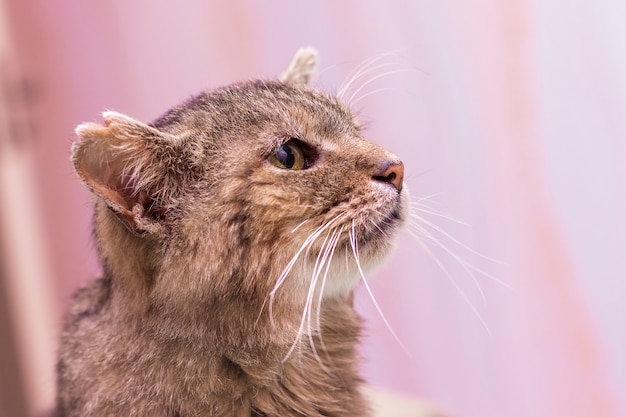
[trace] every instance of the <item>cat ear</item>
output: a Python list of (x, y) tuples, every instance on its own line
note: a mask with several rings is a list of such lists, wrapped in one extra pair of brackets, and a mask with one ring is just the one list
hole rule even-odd
[(172, 170), (168, 165), (167, 153), (172, 151), (176, 140), (154, 128), (121, 114), (113, 112), (103, 112), (104, 125), (86, 123), (76, 127), (76, 133), (79, 139), (72, 147), (72, 161), (79, 177), (94, 194), (103, 199), (106, 204), (131, 231), (137, 234), (156, 233), (161, 230), (161, 203), (166, 185), (171, 185), (172, 180), (166, 177)]
[(317, 51), (314, 49), (309, 47), (307, 48), (302, 48), (297, 51), (292, 61), (287, 70), (285, 70), (279, 78), (280, 81), (290, 83), (307, 85), (308, 84), (317, 64)]

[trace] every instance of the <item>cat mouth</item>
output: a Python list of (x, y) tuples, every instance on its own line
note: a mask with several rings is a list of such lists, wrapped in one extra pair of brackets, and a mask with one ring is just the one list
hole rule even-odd
[(390, 237), (390, 234), (394, 232), (404, 221), (400, 208), (395, 208), (392, 212), (381, 221), (377, 225), (378, 228), (382, 229), (382, 232), (386, 237)]
[(388, 211), (386, 215), (382, 213), (382, 217), (372, 218), (369, 223), (365, 222), (362, 226), (359, 238), (359, 242), (365, 245), (379, 243), (379, 239), (384, 239), (386, 242), (394, 239), (397, 231), (401, 227), (405, 220), (405, 210), (402, 197), (398, 196), (392, 207)]
[(404, 219), (402, 212), (400, 208), (400, 203), (398, 203), (391, 213), (385, 218), (385, 221), (400, 222), (402, 222)]
[(382, 221), (384, 223), (391, 223), (395, 224), (404, 222), (405, 218), (406, 197), (406, 193), (403, 192), (398, 194), (393, 203), (393, 205), (390, 209), (388, 214), (387, 214)]

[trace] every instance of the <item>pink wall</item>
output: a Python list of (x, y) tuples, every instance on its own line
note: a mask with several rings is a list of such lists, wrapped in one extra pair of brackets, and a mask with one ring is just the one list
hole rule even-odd
[[(466, 226), (426, 213), (421, 215), (476, 251), (503, 262), (488, 261), (426, 225), (455, 256), (438, 247), (432, 248), (448, 275), (406, 233), (396, 254), (371, 283), (378, 301), (407, 350), (405, 354), (386, 328), (364, 291), (357, 304), (368, 320), (364, 372), (373, 382), (435, 401), (457, 416), (616, 416), (626, 414), (624, 307), (626, 268), (625, 176), (626, 65), (624, 36), (625, 6), (619, 3), (586, 1), (500, 2), (493, 0), (429, 2), (324, 1), (312, 2), (251, 1), (166, 3), (118, 0), (102, 2), (8, 0), (11, 23), (25, 80), (32, 86), (39, 196), (52, 266), (54, 297), (62, 307), (75, 288), (98, 273), (90, 237), (90, 198), (74, 176), (67, 158), (75, 124), (98, 119), (104, 109), (114, 109), (146, 122), (193, 93), (231, 81), (278, 74), (299, 46), (317, 46), (322, 60), (318, 85), (335, 92), (351, 70), (367, 59), (383, 54), (378, 62), (390, 65), (372, 72), (372, 76), (399, 69), (365, 87), (364, 93), (390, 88), (364, 98), (354, 107), (371, 125), (369, 137), (404, 158), (408, 184), (415, 199), (433, 196), (422, 202), (472, 226)], [(506, 285), (475, 272), (473, 278), (454, 256), (488, 272)], [(62, 312), (54, 311), (57, 324)]]

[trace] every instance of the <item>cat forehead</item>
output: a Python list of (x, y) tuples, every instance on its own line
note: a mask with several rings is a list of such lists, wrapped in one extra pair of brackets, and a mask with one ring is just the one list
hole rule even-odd
[(286, 130), (284, 134), (306, 133), (306, 131), (313, 131), (325, 137), (333, 137), (339, 135), (359, 136), (360, 130), (354, 114), (336, 98), (326, 93), (303, 86), (292, 85), (278, 81), (256, 81), (236, 84), (199, 94), (181, 105), (171, 110), (152, 124), (157, 128), (174, 133), (194, 129), (219, 133), (230, 132), (235, 133), (266, 129)]

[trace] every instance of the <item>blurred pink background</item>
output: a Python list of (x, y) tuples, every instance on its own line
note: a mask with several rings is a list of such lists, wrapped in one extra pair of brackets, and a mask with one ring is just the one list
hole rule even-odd
[[(68, 159), (74, 126), (85, 121), (100, 121), (100, 113), (108, 108), (147, 122), (194, 93), (238, 80), (279, 75), (299, 46), (316, 46), (322, 58), (314, 85), (335, 93), (352, 71), (368, 59), (375, 58), (354, 108), (369, 125), (369, 138), (403, 158), (413, 200), (428, 205), (422, 224), (442, 246), (427, 244), (439, 264), (407, 232), (402, 235), (397, 252), (369, 281), (380, 307), (406, 350), (392, 337), (365, 290), (360, 292), (357, 305), (367, 319), (368, 335), (363, 345), (364, 375), (375, 384), (432, 401), (455, 417), (626, 416), (626, 215), (626, 3), (622, 1), (567, 0), (377, 1), (141, 1), (1, 0), (0, 5), (0, 276), (4, 379), (0, 407), (8, 416), (33, 415), (49, 408), (53, 400), (55, 352), (61, 317), (72, 291), (100, 273), (90, 235), (91, 208), (88, 193), (77, 181)], [(466, 224), (436, 215), (441, 212)]]

